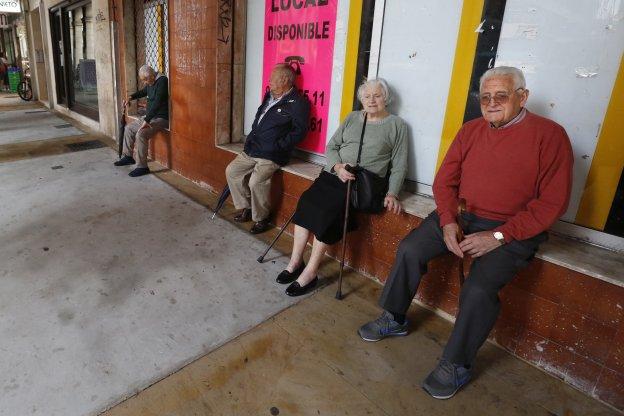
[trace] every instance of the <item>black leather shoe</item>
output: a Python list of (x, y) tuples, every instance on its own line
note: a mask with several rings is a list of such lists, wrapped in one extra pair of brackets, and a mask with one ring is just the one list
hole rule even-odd
[(132, 157), (124, 155), (121, 159), (115, 162), (114, 163), (115, 166), (121, 166), (132, 165), (136, 163), (136, 162)]
[(309, 283), (302, 287), (296, 280), (286, 289), (285, 293), (289, 296), (294, 297), (303, 295), (314, 289), (318, 282), (318, 276), (315, 276)]
[(269, 219), (265, 219), (255, 223), (250, 230), (251, 234), (257, 234), (262, 233), (268, 230), (270, 227)]
[(276, 282), (280, 284), (288, 284), (294, 282), (298, 278), (305, 268), (305, 263), (302, 261), (301, 265), (296, 269), (292, 273), (287, 270), (283, 270), (276, 279)]
[(251, 209), (247, 208), (242, 209), (244, 210), (239, 211), (239, 213), (233, 217), (235, 222), (243, 223), (251, 220)]
[(150, 172), (149, 168), (145, 167), (139, 167), (141, 168), (136, 168), (132, 171), (129, 174), (130, 177), (137, 177), (149, 174)]

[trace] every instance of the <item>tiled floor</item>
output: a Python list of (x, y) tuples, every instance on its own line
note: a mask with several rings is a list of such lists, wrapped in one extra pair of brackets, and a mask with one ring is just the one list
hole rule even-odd
[(8, 111), (17, 109), (32, 108), (44, 108), (44, 106), (38, 102), (34, 101), (24, 101), (15, 93), (0, 92), (0, 111)]

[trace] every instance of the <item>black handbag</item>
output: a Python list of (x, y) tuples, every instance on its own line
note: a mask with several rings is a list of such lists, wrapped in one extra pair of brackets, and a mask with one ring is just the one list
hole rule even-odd
[(361, 157), (363, 142), (367, 119), (367, 114), (365, 114), (361, 135), (356, 166), (347, 166), (347, 170), (355, 175), (355, 180), (352, 182), (350, 199), (352, 208), (358, 211), (368, 213), (381, 213), (384, 209), (384, 201), (388, 188), (389, 178), (380, 176), (364, 168), (359, 165)]

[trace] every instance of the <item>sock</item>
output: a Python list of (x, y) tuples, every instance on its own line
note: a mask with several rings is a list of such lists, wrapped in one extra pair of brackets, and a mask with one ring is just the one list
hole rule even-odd
[(405, 322), (406, 315), (404, 314), (400, 314), (392, 312), (391, 312), (395, 321), (401, 325), (403, 325)]

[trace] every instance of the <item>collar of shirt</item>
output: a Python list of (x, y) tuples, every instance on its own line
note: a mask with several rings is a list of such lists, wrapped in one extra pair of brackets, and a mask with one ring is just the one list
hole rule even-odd
[(292, 86), (288, 91), (281, 95), (280, 97), (276, 98), (270, 93), (269, 94), (269, 99), (258, 120), (258, 122), (260, 122), (270, 108), (277, 104), (280, 100), (289, 94), (293, 89)]
[(526, 108), (523, 107), (517, 116), (515, 117), (507, 123), (501, 126), (497, 127), (496, 127), (491, 123), (490, 122), (490, 127), (494, 129), (504, 129), (512, 126), (513, 125), (517, 124), (523, 120), (526, 115)]
[(269, 103), (269, 104), (273, 104), (278, 101), (280, 100), (290, 93), (293, 89), (293, 87), (291, 87), (291, 88), (280, 96), (276, 98), (270, 92)]

